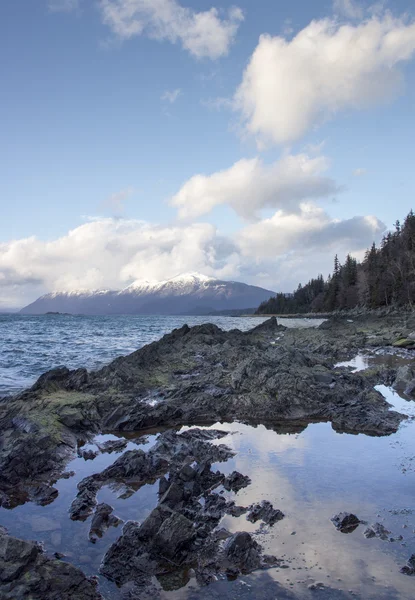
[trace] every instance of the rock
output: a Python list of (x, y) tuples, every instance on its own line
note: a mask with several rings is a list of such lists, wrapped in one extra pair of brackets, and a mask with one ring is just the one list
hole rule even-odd
[(408, 561), (406, 565), (400, 569), (400, 572), (407, 575), (414, 575), (415, 573), (415, 554), (412, 554)]
[(45, 484), (41, 484), (29, 490), (30, 499), (38, 505), (45, 506), (53, 502), (58, 496), (58, 490), (51, 486)]
[(370, 538), (377, 537), (383, 540), (388, 540), (388, 536), (390, 533), (383, 525), (379, 523), (375, 523), (366, 528), (363, 534), (366, 538)]
[(92, 520), (89, 533), (89, 538), (94, 544), (98, 538), (96, 537), (101, 538), (107, 529), (111, 526), (117, 527), (122, 521), (117, 517), (112, 514), (113, 508), (106, 503), (102, 503), (97, 505)]
[(308, 589), (311, 590), (320, 590), (325, 588), (325, 587), (324, 583), (320, 582), (316, 582), (308, 585)]
[(409, 350), (415, 349), (415, 342), (413, 339), (405, 338), (401, 338), (393, 342), (392, 346), (399, 348), (403, 348)]
[(109, 440), (103, 443), (97, 443), (98, 448), (102, 453), (106, 453), (119, 452), (125, 449), (128, 443), (127, 439), (121, 439), (119, 440)]
[[(385, 374), (339, 373), (333, 366), (334, 360), (369, 344), (373, 347), (394, 341), (393, 332), (402, 330), (402, 323), (389, 317), (351, 323), (336, 318), (318, 329), (286, 330), (277, 346), (272, 346), (278, 324), (275, 319), (265, 322), (250, 332), (231, 331), (225, 332), (212, 325), (181, 328), (127, 356), (118, 358), (104, 368), (89, 374), (84, 370), (55, 369), (41, 376), (33, 387), (0, 404), (0, 491), (8, 497), (1, 502), (11, 506), (28, 498), (28, 489), (43, 482), (48, 485), (59, 477), (76, 449), (78, 440), (89, 441), (92, 435), (104, 431), (132, 432), (155, 427), (170, 427), (222, 421), (241, 421), (252, 424), (266, 423), (268, 427), (295, 427), (295, 423), (320, 420), (331, 421), (335, 430), (372, 435), (387, 435), (396, 431), (404, 416), (390, 410), (384, 398), (373, 390), (373, 386), (384, 381)], [(228, 459), (231, 450), (220, 449), (220, 445), (206, 449), (210, 430), (204, 430), (206, 435), (193, 446), (196, 461), (213, 463)], [(158, 450), (168, 460), (171, 453), (177, 455), (182, 444), (184, 454), (193, 434), (187, 431), (179, 435), (173, 432), (165, 436)], [(112, 439), (108, 449), (121, 449), (125, 441)], [(148, 402), (148, 398), (157, 398), (156, 402)]]
[(343, 533), (351, 533), (357, 528), (360, 523), (358, 517), (351, 513), (343, 512), (332, 517), (331, 521), (332, 521), (337, 530), (341, 531)]
[(260, 545), (255, 541), (249, 533), (245, 532), (239, 532), (232, 535), (225, 543), (223, 551), (223, 561), (221, 567), (228, 575), (235, 576), (240, 572), (243, 574), (247, 574), (259, 569), (278, 564), (278, 560), (274, 557), (266, 556), (263, 557)]
[(251, 479), (247, 476), (245, 476), (238, 472), (235, 471), (226, 477), (223, 483), (224, 488), (228, 491), (238, 492), (239, 490), (244, 488), (251, 484)]
[(33, 600), (103, 600), (96, 587), (96, 580), (88, 578), (78, 569), (72, 565), (57, 559), (49, 559), (44, 553), (41, 546), (37, 543), (24, 541), (10, 536), (4, 532), (0, 532), (0, 597), (4, 600), (14, 600), (26, 598)]
[(274, 509), (271, 503), (265, 500), (260, 503), (249, 506), (249, 512), (246, 519), (254, 523), (260, 520), (269, 525), (274, 525), (278, 521), (284, 519), (284, 514), (278, 509)]
[(192, 521), (178, 513), (174, 513), (163, 522), (152, 542), (152, 546), (160, 556), (163, 556), (177, 561), (180, 555), (180, 551), (185, 547), (189, 545), (194, 538), (195, 534)]
[(80, 456), (86, 460), (94, 460), (99, 454), (100, 453), (91, 449), (89, 450), (85, 450), (80, 453)]
[(97, 503), (96, 497), (100, 487), (99, 483), (90, 478), (86, 478), (78, 484), (78, 492), (77, 496), (72, 503), (69, 510), (69, 515), (72, 520), (86, 520), (92, 513)]

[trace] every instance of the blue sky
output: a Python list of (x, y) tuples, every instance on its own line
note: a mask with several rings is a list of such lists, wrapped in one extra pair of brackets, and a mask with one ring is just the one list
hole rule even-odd
[(413, 152), (415, 105), (415, 13), (412, 2), (404, 0), (382, 5), (348, 0), (325, 1), (171, 0), (5, 0), (0, 6), (2, 136), (1, 141), (0, 306), (18, 306), (51, 289), (123, 287), (136, 279), (164, 279), (184, 271), (199, 271), (220, 277), (239, 279), (277, 290), (288, 290), (320, 271), (327, 275), (335, 252), (361, 255), (364, 249), (398, 218), (404, 218), (414, 199)]

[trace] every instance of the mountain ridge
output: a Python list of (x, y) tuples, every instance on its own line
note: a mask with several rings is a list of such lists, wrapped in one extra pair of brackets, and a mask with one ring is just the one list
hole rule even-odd
[(185, 273), (164, 281), (147, 281), (139, 280), (120, 290), (91, 290), (81, 289), (62, 292), (56, 291), (48, 293), (21, 309), (20, 314), (44, 314), (48, 312), (64, 312), (72, 314), (103, 315), (118, 314), (183, 314), (200, 310), (200, 314), (206, 314), (207, 311), (234, 310), (257, 306), (263, 301), (274, 295), (273, 291), (239, 282), (216, 279), (199, 273)]

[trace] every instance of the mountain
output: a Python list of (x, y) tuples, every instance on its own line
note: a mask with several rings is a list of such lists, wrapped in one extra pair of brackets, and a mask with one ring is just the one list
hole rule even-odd
[(195, 273), (187, 273), (162, 282), (137, 281), (120, 291), (108, 290), (89, 291), (85, 290), (76, 290), (68, 292), (55, 292), (44, 295), (21, 310), (21, 314), (44, 314), (48, 312), (93, 315), (128, 314), (206, 314), (211, 311), (243, 309), (247, 307), (255, 307), (276, 293), (259, 287), (232, 281), (223, 281)]

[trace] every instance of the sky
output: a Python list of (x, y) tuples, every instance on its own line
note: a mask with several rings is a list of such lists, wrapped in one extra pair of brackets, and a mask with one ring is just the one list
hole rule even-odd
[(415, 8), (412, 0), (374, 3), (368, 0), (74, 0), (3, 0), (0, 4), (1, 87), (0, 188), (0, 310), (22, 307), (45, 292), (78, 289), (121, 289), (138, 280), (161, 281), (189, 271), (249, 283), (277, 291), (290, 291), (319, 273), (328, 276), (336, 253), (342, 261), (349, 252), (358, 258), (413, 207), (415, 193), (413, 140), (415, 135)]

